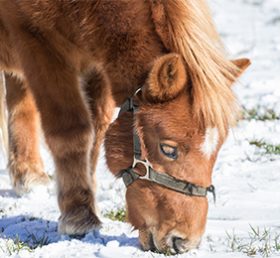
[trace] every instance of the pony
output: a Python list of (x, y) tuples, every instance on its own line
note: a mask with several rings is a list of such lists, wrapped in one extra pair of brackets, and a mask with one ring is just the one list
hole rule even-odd
[[(41, 127), (55, 163), (58, 200), (60, 211), (58, 231), (64, 234), (83, 234), (99, 227), (101, 222), (96, 214), (95, 193), (95, 169), (100, 146), (104, 138), (108, 166), (114, 175), (122, 177), (127, 186), (126, 196), (128, 219), (139, 232), (139, 239), (143, 250), (156, 249), (161, 252), (181, 253), (197, 247), (205, 229), (208, 206), (206, 194), (214, 191), (211, 181), (212, 170), (219, 150), (227, 135), (228, 129), (236, 123), (238, 116), (238, 105), (231, 86), (250, 63), (249, 59), (228, 60), (206, 4), (204, 0), (149, 0), (145, 1), (131, 0), (58, 1), (44, 0), (1, 0), (0, 5), (0, 69), (4, 71), (8, 114), (9, 154), (9, 172), (13, 188), (20, 196), (39, 184), (45, 184), (50, 180), (45, 172), (38, 148), (38, 133)], [(122, 111), (116, 121), (110, 125), (114, 108), (122, 106)], [(1, 93), (3, 105), (4, 92), (2, 87)], [(129, 102), (124, 101), (129, 97)]]

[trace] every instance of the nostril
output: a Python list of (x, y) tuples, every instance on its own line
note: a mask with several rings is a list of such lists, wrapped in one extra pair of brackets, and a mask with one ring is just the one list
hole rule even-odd
[(173, 249), (174, 249), (176, 253), (180, 253), (182, 249), (182, 247), (184, 240), (182, 238), (178, 237), (172, 237)]

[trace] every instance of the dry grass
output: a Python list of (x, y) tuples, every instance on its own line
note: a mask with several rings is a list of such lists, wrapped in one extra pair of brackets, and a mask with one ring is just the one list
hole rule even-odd
[(269, 257), (274, 254), (280, 254), (280, 234), (273, 232), (269, 229), (265, 228), (261, 229), (258, 227), (254, 227), (250, 225), (250, 230), (248, 234), (248, 237), (242, 238), (236, 235), (234, 231), (231, 233), (227, 233), (227, 244), (229, 251), (234, 252), (241, 252), (246, 254), (249, 256), (253, 256), (260, 255), (263, 257)]

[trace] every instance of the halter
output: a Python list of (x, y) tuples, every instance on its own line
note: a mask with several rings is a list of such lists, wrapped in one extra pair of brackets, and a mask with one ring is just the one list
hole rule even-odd
[[(133, 130), (133, 139), (134, 155), (133, 162), (132, 166), (126, 169), (121, 170), (120, 174), (126, 187), (127, 187), (137, 180), (147, 180), (170, 189), (184, 194), (189, 196), (206, 197), (208, 192), (213, 194), (214, 203), (216, 200), (215, 188), (212, 184), (208, 187), (202, 187), (189, 182), (180, 180), (173, 177), (172, 176), (155, 171), (150, 163), (147, 159), (141, 159), (141, 145), (140, 140), (134, 125)], [(131, 112), (135, 119), (135, 114), (138, 109), (138, 105), (133, 101), (133, 97), (129, 97), (124, 103), (121, 107), (118, 117), (125, 112)], [(145, 175), (143, 176), (135, 172), (135, 168), (137, 164), (141, 164), (145, 167), (146, 171)], [(142, 89), (140, 88), (135, 92), (134, 97)]]

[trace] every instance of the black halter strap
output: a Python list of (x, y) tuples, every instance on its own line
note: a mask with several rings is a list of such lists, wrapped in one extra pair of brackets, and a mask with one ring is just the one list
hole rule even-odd
[[(127, 187), (137, 180), (141, 179), (150, 181), (175, 191), (191, 196), (206, 197), (208, 192), (213, 193), (214, 203), (216, 199), (215, 188), (212, 184), (208, 187), (202, 187), (189, 182), (180, 180), (173, 177), (169, 175), (157, 172), (154, 170), (148, 160), (141, 160), (141, 145), (139, 137), (134, 126), (133, 133), (134, 159), (132, 166), (126, 169), (123, 169), (120, 173), (124, 182)], [(119, 115), (125, 112), (132, 112), (134, 117), (137, 111), (138, 107), (133, 100), (133, 98), (129, 98), (121, 107), (118, 117)], [(142, 164), (146, 169), (146, 175), (142, 176), (135, 172), (135, 166), (138, 164)], [(139, 90), (135, 93), (137, 94)]]

